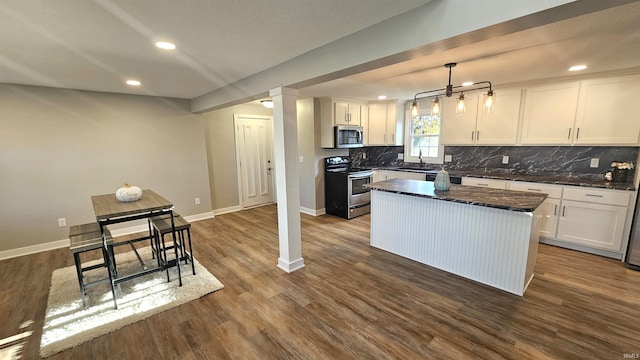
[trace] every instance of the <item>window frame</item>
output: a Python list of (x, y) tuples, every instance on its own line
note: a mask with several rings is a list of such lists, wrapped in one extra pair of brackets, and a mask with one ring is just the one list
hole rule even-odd
[[(413, 144), (412, 139), (413, 117), (411, 114), (411, 102), (407, 102), (407, 106), (405, 106), (405, 125), (404, 162), (420, 163), (419, 156), (411, 156), (412, 144)], [(429, 164), (444, 164), (444, 146), (442, 143), (442, 115), (440, 115), (440, 132), (438, 135), (438, 145), (437, 149), (438, 155), (434, 157), (422, 156), (422, 163)], [(429, 115), (431, 108), (419, 107), (418, 112), (418, 116)]]

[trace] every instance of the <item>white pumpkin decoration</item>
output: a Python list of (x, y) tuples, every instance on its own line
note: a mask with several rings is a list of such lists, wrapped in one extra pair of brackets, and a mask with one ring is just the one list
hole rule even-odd
[(125, 183), (123, 187), (119, 188), (116, 192), (116, 197), (118, 201), (125, 202), (129, 202), (136, 201), (140, 199), (142, 195), (142, 191), (139, 187), (135, 186), (130, 186), (129, 184)]

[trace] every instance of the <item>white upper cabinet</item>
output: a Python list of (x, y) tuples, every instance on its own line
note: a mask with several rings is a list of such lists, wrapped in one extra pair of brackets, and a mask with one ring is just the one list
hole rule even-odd
[(594, 79), (577, 82), (531, 87), (526, 90), (521, 143), (526, 145), (541, 144), (554, 144), (558, 145), (571, 144), (596, 145), (638, 145), (640, 133), (640, 121), (633, 104), (640, 96), (640, 75)]
[(465, 96), (465, 102), (466, 110), (464, 114), (460, 115), (456, 115), (456, 107), (459, 100), (454, 96), (442, 100), (441, 131), (441, 142), (446, 145), (470, 145), (475, 144), (476, 134), (476, 128), (478, 101), (478, 94), (469, 94)]
[(575, 143), (584, 144), (622, 144), (637, 145), (640, 133), (640, 118), (637, 114), (637, 110), (633, 104), (640, 98), (640, 76), (621, 77), (587, 80), (581, 82), (576, 121), (576, 136)]
[(466, 112), (462, 115), (456, 115), (456, 108), (458, 101), (456, 96), (444, 100), (442, 112), (442, 143), (448, 145), (515, 145), (517, 141), (521, 96), (521, 89), (504, 89), (495, 91), (496, 100), (494, 111), (488, 114), (483, 112), (483, 93), (469, 94), (465, 96)]
[(347, 125), (360, 126), (367, 121), (368, 108), (366, 103), (355, 100), (349, 100), (324, 97), (317, 99), (320, 107), (321, 127), (321, 146), (324, 148), (332, 148), (334, 145), (333, 133), (335, 125)]
[(333, 103), (334, 111), (334, 125), (346, 125), (361, 126), (361, 108), (363, 105), (362, 103), (349, 100), (334, 99)]
[(365, 145), (369, 145), (373, 146), (380, 145), (402, 145), (403, 134), (402, 133), (404, 118), (398, 111), (403, 111), (403, 107), (394, 102), (387, 102), (373, 103), (368, 104), (368, 120), (362, 124), (365, 128)]
[(479, 95), (479, 103), (476, 130), (476, 144), (491, 145), (514, 145), (517, 141), (518, 127), (521, 98), (522, 93), (521, 89), (503, 89), (501, 90), (495, 90), (495, 101), (494, 110), (490, 113), (484, 113), (483, 108), (482, 94)]
[(368, 124), (365, 128), (365, 137), (367, 145), (386, 145), (386, 137), (387, 129), (386, 125), (387, 121), (387, 105), (383, 103), (369, 103), (369, 113)]
[(521, 144), (570, 144), (574, 135), (574, 126), (579, 90), (579, 82), (566, 83), (531, 87), (526, 89)]

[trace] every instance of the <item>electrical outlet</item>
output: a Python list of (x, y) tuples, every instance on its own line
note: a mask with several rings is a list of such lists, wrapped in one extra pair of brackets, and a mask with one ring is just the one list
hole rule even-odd
[(399, 161), (400, 160), (403, 160), (404, 158), (404, 154), (402, 153), (398, 153), (397, 157)]
[(509, 156), (503, 156), (502, 159), (502, 164), (508, 164), (509, 162)]
[(598, 168), (599, 166), (599, 158), (591, 158), (590, 163), (590, 168)]
[(366, 153), (363, 152), (362, 155), (362, 159), (366, 159)]
[(58, 226), (61, 227), (67, 226), (66, 225), (66, 218), (58, 218)]
[(304, 160), (303, 156), (299, 156), (299, 162), (302, 163), (304, 162)]
[(196, 197), (195, 200), (195, 205), (200, 205), (200, 198)]
[(445, 155), (444, 157), (444, 161), (447, 162), (451, 162), (452, 160), (452, 155)]

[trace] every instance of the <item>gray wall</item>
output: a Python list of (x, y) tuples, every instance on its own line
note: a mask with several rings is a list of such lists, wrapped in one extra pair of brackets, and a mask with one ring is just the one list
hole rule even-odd
[(272, 116), (272, 111), (259, 104), (247, 103), (201, 114), (205, 120), (206, 136), (206, 153), (208, 165), (212, 206), (215, 211), (239, 206), (239, 194), (235, 147), (234, 114)]
[[(213, 111), (202, 114), (206, 122), (206, 141), (212, 204), (214, 212), (223, 212), (230, 208), (239, 207), (239, 191), (237, 181), (237, 174), (233, 120), (233, 114), (252, 115), (263, 115), (272, 116), (272, 111), (256, 103), (247, 103)], [(324, 202), (323, 159), (328, 156), (339, 155), (348, 155), (348, 150), (344, 149), (336, 150), (320, 148), (320, 130), (319, 105), (311, 98), (297, 100), (298, 152), (303, 159), (299, 166), (300, 206), (306, 210), (316, 211), (324, 208)]]
[[(189, 101), (185, 100), (22, 86), (2, 84), (0, 91), (0, 251), (42, 244), (68, 238), (68, 227), (58, 227), (57, 218), (66, 217), (67, 225), (95, 221), (90, 195), (113, 193), (125, 182), (155, 191), (174, 203), (177, 211), (185, 215), (199, 214), (211, 211), (204, 133), (204, 123), (200, 115), (190, 113)], [(201, 199), (201, 205), (193, 204), (196, 197)]]

